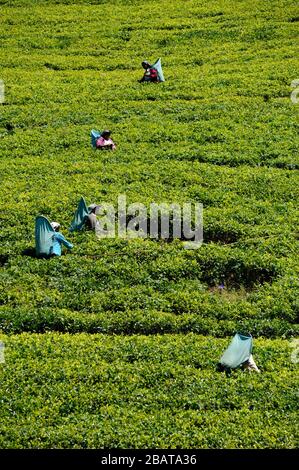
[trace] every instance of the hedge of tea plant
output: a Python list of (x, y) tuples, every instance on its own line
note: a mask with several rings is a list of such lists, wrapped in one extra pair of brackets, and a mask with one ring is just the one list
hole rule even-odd
[(298, 408), (298, 381), (296, 375), (296, 364), (291, 362), (289, 342), (285, 340), (256, 340), (254, 354), (262, 373), (254, 374), (239, 370), (227, 376), (223, 373), (216, 372), (215, 359), (219, 357), (229, 340), (196, 335), (116, 336), (80, 334), (74, 336), (51, 333), (40, 335), (24, 334), (0, 337), (5, 343), (6, 363), (1, 365), (1, 406), (0, 447), (31, 448), (212, 448), (226, 447), (233, 448), (293, 447), (297, 445), (296, 415)]
[[(298, 104), (291, 101), (292, 81), (298, 78), (297, 47), (299, 12), (295, 0), (221, 2), (153, 0), (68, 1), (0, 0), (0, 78), (5, 84), (5, 99), (0, 99), (0, 326), (6, 347), (6, 363), (0, 365), (2, 400), (0, 447), (296, 447), (294, 379), (296, 366), (291, 360), (290, 341), (298, 336)], [(182, 240), (98, 240), (92, 232), (71, 233), (67, 232), (81, 195), (89, 203), (110, 202), (117, 208), (118, 195), (126, 194), (128, 204), (140, 202), (149, 210), (150, 203), (203, 203), (204, 243), (198, 250), (186, 250)], [(235, 331), (248, 331), (257, 339), (257, 361), (263, 372), (258, 377), (238, 372), (227, 378), (214, 370), (219, 355)], [(61, 231), (75, 245), (73, 250), (58, 259), (37, 259), (34, 253), (34, 219), (40, 214), (61, 223)], [(141, 60), (153, 61), (161, 57), (166, 81), (158, 85), (137, 83), (142, 75)], [(110, 128), (118, 149), (114, 152), (95, 152), (90, 145), (90, 129)]]

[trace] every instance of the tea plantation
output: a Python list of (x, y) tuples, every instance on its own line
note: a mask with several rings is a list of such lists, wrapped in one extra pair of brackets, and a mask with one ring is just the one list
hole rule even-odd
[[(5, 97), (0, 104), (0, 223), (0, 338), (5, 348), (0, 367), (0, 448), (294, 448), (298, 446), (298, 357), (295, 340), (298, 335), (298, 196), (299, 104), (291, 100), (291, 82), (298, 77), (298, 2), (287, 0), (211, 0), (112, 0), (108, 1), (0, 0), (0, 78), (5, 84)], [(80, 196), (88, 202), (117, 204), (118, 195), (126, 195), (128, 204), (175, 203), (203, 203), (204, 241), (200, 248), (188, 251), (181, 240), (124, 239), (97, 239), (92, 231), (68, 232)], [(216, 371), (216, 364), (233, 335), (238, 331), (251, 332), (254, 338), (254, 358), (262, 374), (238, 370), (229, 375)], [(38, 214), (61, 223), (61, 231), (74, 246), (72, 251), (48, 260), (34, 256), (34, 221)], [(142, 75), (141, 60), (155, 61), (160, 56), (166, 81), (159, 84), (138, 83)], [(118, 148), (113, 152), (94, 151), (90, 144), (90, 130), (109, 128)]]

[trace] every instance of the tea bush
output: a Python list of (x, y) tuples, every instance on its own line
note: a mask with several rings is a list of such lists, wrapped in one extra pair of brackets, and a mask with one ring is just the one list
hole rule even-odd
[(256, 340), (254, 354), (262, 371), (260, 375), (237, 371), (228, 376), (215, 370), (215, 359), (220, 356), (229, 341), (195, 335), (119, 336), (93, 335), (81, 334), (72, 336), (49, 333), (43, 335), (25, 334), (14, 336), (1, 336), (6, 346), (6, 362), (0, 369), (2, 414), (0, 440), (1, 447), (32, 448), (84, 448), (88, 447), (103, 448), (191, 448), (294, 447), (296, 443), (296, 431), (295, 416), (298, 406), (297, 392), (296, 365), (289, 360), (290, 348), (285, 340)]

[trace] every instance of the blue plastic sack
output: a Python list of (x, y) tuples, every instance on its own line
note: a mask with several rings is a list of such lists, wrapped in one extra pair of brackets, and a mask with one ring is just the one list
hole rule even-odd
[(156, 71), (157, 69), (159, 81), (163, 82), (165, 81), (163, 72), (161, 64), (161, 59), (159, 58), (152, 66)]
[(96, 148), (96, 143), (97, 139), (101, 136), (101, 132), (100, 132), (96, 130), (91, 130), (91, 144), (93, 148)]
[(87, 215), (88, 217), (89, 212), (85, 201), (83, 197), (81, 197), (72, 222), (69, 230), (72, 232), (76, 230), (81, 230), (85, 223)]
[(221, 365), (227, 368), (236, 368), (238, 367), (248, 360), (252, 352), (253, 340), (251, 335), (245, 335), (237, 333), (233, 338), (230, 344), (222, 356), (220, 360)]
[(51, 226), (47, 218), (43, 216), (37, 216), (35, 222), (35, 244), (36, 252), (37, 256), (46, 255), (50, 255), (53, 244), (53, 239), (55, 232)]

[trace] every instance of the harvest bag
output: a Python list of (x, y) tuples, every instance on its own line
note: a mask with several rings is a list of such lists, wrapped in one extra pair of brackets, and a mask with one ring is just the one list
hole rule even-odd
[(225, 367), (232, 368), (236, 368), (248, 360), (251, 354), (253, 341), (252, 336), (248, 335), (245, 335), (237, 333), (232, 340), (230, 344), (222, 356), (219, 363)]
[(164, 76), (162, 69), (161, 63), (161, 59), (159, 58), (152, 66), (156, 71), (157, 69), (159, 81), (163, 82), (165, 81)]
[(92, 130), (91, 133), (91, 144), (93, 148), (96, 148), (96, 143), (97, 139), (101, 136), (101, 132), (94, 130)]
[(35, 223), (35, 240), (36, 252), (37, 256), (44, 255), (50, 255), (51, 249), (53, 245), (53, 239), (55, 232), (51, 226), (47, 218), (43, 216), (37, 216)]
[(81, 197), (72, 222), (69, 230), (72, 232), (76, 230), (81, 230), (85, 222), (86, 218), (89, 214), (88, 207), (87, 209), (86, 203), (83, 197)]

